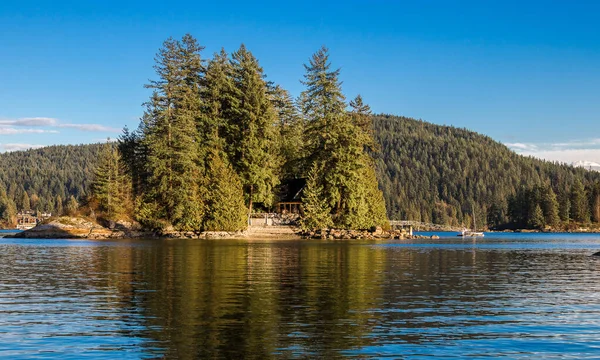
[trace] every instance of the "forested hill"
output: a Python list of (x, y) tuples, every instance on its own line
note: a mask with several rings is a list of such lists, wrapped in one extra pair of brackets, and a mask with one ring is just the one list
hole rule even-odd
[(519, 155), (510, 150), (506, 146), (487, 137), (468, 130), (438, 125), (408, 118), (386, 115), (374, 116), (375, 137), (382, 149), (376, 156), (379, 181), (385, 196), (388, 213), (391, 219), (407, 219), (438, 223), (469, 226), (471, 213), (475, 212), (478, 226), (488, 224), (492, 226), (510, 222), (525, 222), (520, 227), (537, 227), (527, 223), (538, 205), (544, 210), (544, 191), (539, 191), (537, 205), (535, 195), (523, 200), (534, 189), (546, 189), (554, 198), (562, 219), (567, 221), (573, 217), (577, 199), (573, 199), (573, 191), (581, 181), (585, 189), (585, 195), (588, 206), (580, 211), (582, 217), (594, 215), (594, 197), (598, 195), (597, 184), (600, 180), (600, 173)]
[(41, 211), (60, 212), (71, 198), (82, 199), (86, 196), (97, 161), (101, 145), (97, 144), (89, 145), (69, 145), (51, 146), (38, 149), (5, 153), (0, 154), (0, 188), (5, 189), (9, 199), (13, 200), (18, 210), (26, 208), (37, 209)]
[[(597, 220), (594, 210), (595, 198), (599, 196), (600, 173), (593, 172), (518, 155), (502, 144), (487, 137), (468, 130), (438, 125), (403, 117), (379, 115), (374, 117), (375, 138), (380, 145), (380, 151), (376, 156), (378, 178), (385, 197), (389, 218), (394, 219), (408, 219), (445, 224), (470, 226), (472, 212), (476, 214), (478, 227), (488, 224), (492, 226), (510, 222), (527, 221), (534, 213), (536, 202), (529, 191), (538, 187), (550, 187), (556, 196), (561, 218), (567, 220), (574, 217), (575, 203), (573, 189), (579, 179), (585, 190), (588, 219)], [(0, 185), (4, 185), (9, 198), (13, 199), (18, 209), (23, 209), (25, 197), (29, 199), (31, 208), (54, 212), (65, 206), (71, 196), (81, 201), (87, 194), (101, 145), (84, 145), (54, 146), (38, 149), (0, 154)], [(524, 223), (520, 227), (531, 227)], [(540, 200), (543, 209), (545, 204)]]

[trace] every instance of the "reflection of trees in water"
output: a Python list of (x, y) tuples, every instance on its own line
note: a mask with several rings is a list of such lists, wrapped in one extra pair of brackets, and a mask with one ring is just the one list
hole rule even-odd
[(366, 246), (351, 246), (346, 242), (333, 243), (326, 245), (287, 241), (273, 243), (253, 242), (186, 242), (174, 241), (155, 246), (110, 247), (99, 253), (94, 263), (98, 271), (108, 273), (108, 285), (118, 291), (123, 306), (139, 308), (147, 328), (143, 335), (156, 340), (155, 346), (166, 347), (166, 356), (183, 358), (230, 357), (285, 358), (301, 354), (318, 356), (339, 355), (339, 351), (364, 346), (370, 341), (364, 337), (372, 330), (374, 314), (369, 310), (382, 307), (381, 285), (384, 277), (385, 252)]
[[(88, 291), (100, 290), (115, 296), (103, 306), (121, 324), (129, 325), (121, 334), (149, 340), (141, 345), (161, 356), (187, 358), (275, 358), (309, 357), (334, 358), (349, 350), (351, 354), (378, 354), (380, 350), (415, 353), (436, 345), (455, 346), (477, 340), (511, 338), (522, 323), (545, 325), (566, 320), (561, 310), (568, 304), (577, 306), (581, 301), (597, 294), (597, 264), (582, 263), (582, 255), (543, 251), (381, 247), (344, 242), (281, 242), (165, 241), (119, 246), (98, 247), (89, 257), (76, 252), (60, 272), (69, 275), (74, 271), (83, 275), (78, 284)], [(564, 283), (566, 278), (578, 280)]]

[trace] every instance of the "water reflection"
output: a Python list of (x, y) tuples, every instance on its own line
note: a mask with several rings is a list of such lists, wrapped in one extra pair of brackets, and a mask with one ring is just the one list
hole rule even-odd
[(31, 355), (46, 348), (49, 356), (78, 358), (85, 355), (115, 357), (224, 358), (334, 358), (342, 356), (379, 357), (390, 355), (504, 355), (510, 357), (543, 354), (547, 357), (568, 353), (583, 357), (599, 350), (600, 311), (598, 300), (600, 262), (589, 258), (585, 250), (576, 246), (558, 251), (553, 247), (485, 247), (491, 244), (461, 243), (455, 248), (428, 244), (332, 242), (260, 241), (184, 241), (77, 242), (40, 240), (23, 243), (2, 241), (0, 251), (0, 356)]

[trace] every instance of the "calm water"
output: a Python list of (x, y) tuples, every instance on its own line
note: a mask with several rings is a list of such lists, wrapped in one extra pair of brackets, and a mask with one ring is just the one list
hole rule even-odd
[(553, 235), (499, 234), (474, 242), (453, 237), (432, 241), (351, 242), (289, 241), (132, 241), (0, 240), (0, 357), (5, 358), (184, 358), (378, 358), (457, 357), (558, 358), (600, 358), (600, 260), (588, 255), (600, 250), (600, 235)]

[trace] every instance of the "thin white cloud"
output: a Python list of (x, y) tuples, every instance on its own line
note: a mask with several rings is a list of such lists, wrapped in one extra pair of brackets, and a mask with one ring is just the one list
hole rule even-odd
[(57, 127), (62, 128), (67, 128), (90, 132), (121, 132), (121, 129), (106, 126), (97, 124), (58, 124)]
[(506, 145), (514, 151), (522, 155), (531, 156), (546, 160), (572, 164), (570, 163), (585, 161), (600, 162), (600, 137), (580, 140), (571, 140), (562, 142), (550, 143), (506, 143)]
[(32, 117), (28, 118), (22, 118), (11, 120), (0, 120), (0, 125), (17, 126), (34, 126), (32, 127), (41, 126), (53, 126), (57, 124), (57, 120), (53, 118), (43, 117)]
[(34, 129), (6, 127), (0, 127), (0, 135), (6, 135), (27, 134), (32, 134), (53, 133), (58, 133), (60, 132), (56, 130)]
[[(28, 129), (20, 132), (18, 132), (13, 128), (18, 127), (36, 127), (59, 128), (75, 129), (76, 130), (90, 132), (102, 132), (119, 133), (121, 129), (98, 124), (74, 123), (61, 123), (58, 119), (47, 117), (26, 117), (28, 118), (8, 119), (0, 119), (0, 135), (9, 135), (23, 133), (34, 133), (39, 132)], [(49, 132), (59, 133), (56, 130), (43, 130), (38, 133), (51, 133)]]
[(538, 149), (536, 148), (538, 147), (534, 144), (520, 143), (506, 143), (505, 145), (514, 150), (520, 150), (522, 151), (531, 150), (529, 151)]
[(590, 161), (600, 163), (600, 149), (564, 149), (562, 150), (550, 150), (530, 151), (518, 152), (521, 154), (527, 156), (531, 156), (551, 161), (554, 161), (571, 164), (575, 162), (584, 161)]
[(14, 143), (11, 143), (7, 144), (0, 144), (0, 151), (4, 151), (8, 152), (15, 151), (19, 151), (31, 149), (35, 149), (40, 148), (46, 146), (44, 145), (34, 144)]

